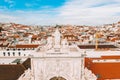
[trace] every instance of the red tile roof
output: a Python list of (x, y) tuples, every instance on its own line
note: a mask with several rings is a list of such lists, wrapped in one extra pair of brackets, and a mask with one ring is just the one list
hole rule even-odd
[(92, 60), (97, 59), (120, 59), (120, 56), (103, 56), (100, 58), (85, 58), (85, 67), (86, 67), (91, 70), (92, 70), (92, 71), (94, 74), (99, 76), (99, 78), (97, 80), (112, 79), (120, 79), (120, 63), (118, 62), (115, 63), (113, 62), (106, 63), (108, 62), (101, 63), (103, 62), (99, 63), (101, 62), (97, 63), (93, 63)]
[(40, 45), (36, 44), (21, 44), (23, 45), (19, 44), (14, 47), (19, 48), (36, 48)]

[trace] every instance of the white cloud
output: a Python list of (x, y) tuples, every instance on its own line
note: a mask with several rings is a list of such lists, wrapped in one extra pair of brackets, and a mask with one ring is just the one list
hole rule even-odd
[[(6, 19), (6, 21), (11, 21), (19, 23), (28, 24), (40, 24), (44, 25), (55, 24), (80, 24), (85, 25), (83, 24), (90, 25), (98, 25), (103, 24), (116, 22), (120, 20), (120, 0), (88, 0), (68, 0), (64, 5), (58, 8), (45, 7), (45, 9), (37, 11), (21, 11), (19, 10), (14, 12), (10, 12), (4, 13), (5, 15), (4, 17), (0, 18), (0, 22), (1, 21)], [(11, 15), (10, 15), (6, 13), (11, 13)], [(11, 18), (9, 17), (11, 16)], [(6, 18), (7, 17), (9, 18)]]
[(13, 1), (11, 0), (3, 0), (8, 3), (13, 3)]
[(0, 12), (0, 22), (11, 22), (11, 20), (14, 21), (16, 20), (16, 17), (4, 14), (1, 14)]
[[(111, 0), (111, 3), (110, 0), (96, 0), (98, 1), (94, 0), (71, 0), (71, 1), (66, 3), (65, 5), (60, 8), (60, 15), (58, 15), (62, 17), (60, 18), (64, 18), (68, 23), (71, 22), (73, 24), (88, 24), (93, 25), (91, 24), (95, 25), (99, 24), (110, 23), (120, 20), (120, 17), (119, 17), (120, 15), (115, 15), (118, 13), (120, 13), (119, 9), (120, 10), (119, 4), (120, 6), (120, 1), (118, 0), (115, 1), (114, 0)], [(96, 7), (91, 7), (95, 5), (103, 4), (103, 3), (107, 5), (105, 5)], [(113, 4), (113, 1), (114, 1), (114, 3), (116, 4)], [(118, 18), (116, 18), (117, 16)]]
[(28, 7), (32, 7), (33, 5), (29, 3), (25, 3), (25, 6)]
[(9, 8), (13, 7), (15, 4), (16, 3), (12, 0), (5, 0), (3, 1), (9, 4)]

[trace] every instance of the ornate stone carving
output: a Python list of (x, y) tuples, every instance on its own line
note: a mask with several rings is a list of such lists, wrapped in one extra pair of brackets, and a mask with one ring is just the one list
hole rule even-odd
[(85, 70), (85, 75), (84, 75), (86, 80), (97, 80), (97, 77), (93, 74), (91, 70), (88, 70), (86, 67), (85, 69), (84, 72)]

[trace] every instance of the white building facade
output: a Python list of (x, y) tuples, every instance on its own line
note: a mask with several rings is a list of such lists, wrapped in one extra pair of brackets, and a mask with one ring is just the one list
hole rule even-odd
[[(95, 75), (92, 74), (94, 73), (88, 73), (91, 71), (87, 70), (87, 72), (84, 67), (84, 55), (85, 55), (83, 50), (80, 50), (77, 46), (73, 45), (68, 45), (67, 40), (63, 39), (61, 39), (61, 35), (58, 29), (57, 29), (51, 38), (48, 38), (48, 44), (47, 42), (46, 46), (40, 47), (34, 52), (31, 52), (31, 69), (30, 69), (24, 73), (24, 77), (23, 75), (17, 80), (95, 80), (97, 79)], [(89, 79), (89, 77), (92, 75), (93, 78)], [(29, 78), (27, 75), (30, 75)], [(28, 73), (29, 71), (29, 74)]]

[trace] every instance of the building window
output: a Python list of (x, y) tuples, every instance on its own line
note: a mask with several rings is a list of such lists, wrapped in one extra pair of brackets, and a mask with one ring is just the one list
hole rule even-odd
[(12, 50), (15, 51), (15, 49)]
[(21, 49), (18, 49), (19, 52)]
[(9, 51), (9, 49), (6, 50)]
[(10, 52), (8, 52), (8, 56), (10, 56)]
[(15, 56), (15, 52), (13, 52), (13, 56)]
[(27, 49), (24, 48), (23, 50), (25, 51)]
[(5, 52), (3, 52), (3, 56), (5, 56)]
[(21, 54), (21, 52), (18, 52), (19, 57)]

